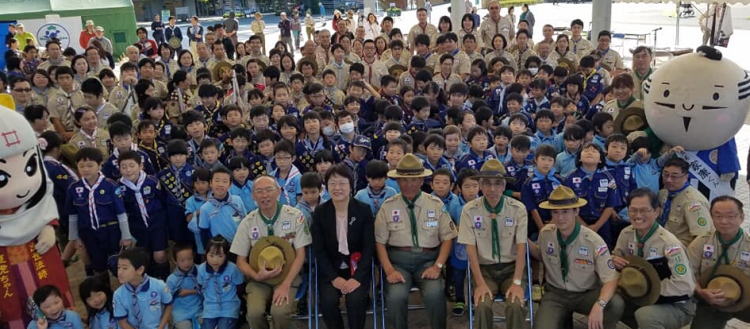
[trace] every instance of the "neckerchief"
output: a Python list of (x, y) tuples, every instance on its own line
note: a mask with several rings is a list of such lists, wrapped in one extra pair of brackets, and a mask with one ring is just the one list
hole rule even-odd
[(83, 137), (87, 140), (95, 147), (96, 145), (96, 136), (98, 131), (98, 127), (94, 129), (94, 130), (90, 135), (86, 133), (87, 132), (83, 129), (80, 129), (79, 131)]
[(634, 70), (634, 72), (637, 78), (641, 81), (645, 81), (651, 74), (653, 72), (651, 68), (649, 68), (649, 70), (642, 76), (639, 74), (637, 70)]
[(559, 229), (556, 232), (558, 244), (560, 245), (560, 261), (563, 279), (566, 280), (569, 268), (569, 262), (567, 254), (567, 247), (575, 241), (580, 232), (580, 224), (576, 221), (573, 231), (567, 239), (563, 239)]
[(674, 198), (678, 194), (683, 191), (690, 185), (687, 181), (684, 186), (679, 189), (675, 191), (669, 191), (667, 198), (664, 203), (663, 207), (663, 211), (660, 218), (658, 220), (661, 225), (666, 225), (667, 220), (668, 220), (671, 209), (671, 203)]
[(617, 106), (621, 109), (625, 109), (635, 101), (637, 99), (633, 96), (631, 96), (624, 104), (617, 100)]
[(414, 212), (415, 203), (420, 197), (422, 192), (420, 191), (413, 200), (408, 200), (402, 193), (402, 199), (406, 205), (408, 209), (409, 219), (410, 217), (411, 231), (413, 247), (419, 247), (419, 242), (418, 237), (416, 216)]
[(490, 217), (492, 224), (492, 249), (493, 259), (497, 256), (499, 261), (501, 256), (500, 251), (499, 227), (498, 220), (499, 213), (503, 210), (505, 196), (502, 195), (498, 203), (492, 208), (488, 203), (486, 197), (483, 197), (483, 204), (486, 210), (490, 213)]
[(376, 208), (379, 209), (380, 200), (385, 196), (386, 190), (385, 185), (378, 193), (374, 193), (371, 187), (371, 186), (368, 185), (366, 189), (366, 190), (371, 201)]
[(95, 193), (94, 193), (100, 184), (104, 179), (104, 175), (100, 172), (98, 178), (94, 184), (90, 186), (85, 178), (81, 179), (82, 184), (83, 183), (84, 187), (88, 189), (88, 201), (87, 203), (90, 215), (91, 228), (98, 230), (100, 226), (97, 211), (95, 200)]
[[(120, 154), (119, 149), (115, 147), (114, 149), (113, 147), (112, 157), (113, 155), (114, 159), (118, 159)], [(138, 151), (138, 148), (136, 144), (131, 143), (130, 147), (129, 148), (130, 151)]]
[(124, 285), (129, 293), (131, 294), (131, 308), (136, 319), (136, 328), (140, 328), (143, 317), (141, 313), (140, 307), (138, 304), (138, 299), (137, 295), (149, 281), (148, 276), (144, 275), (143, 281), (136, 286), (135, 287), (129, 283), (127, 283)]
[(730, 247), (742, 239), (744, 232), (742, 228), (739, 228), (738, 232), (732, 239), (728, 241), (724, 241), (721, 236), (717, 231), (716, 236), (719, 242), (722, 250), (717, 261), (714, 265), (711, 274), (712, 277), (718, 268), (719, 265), (731, 265), (728, 256), (728, 251)]
[(146, 175), (141, 169), (137, 182), (134, 183), (129, 180), (124, 178), (125, 177), (120, 178), (120, 182), (128, 188), (133, 191), (139, 208), (139, 210), (145, 226), (148, 227), (150, 222), (148, 222), (149, 216), (142, 193), (142, 186), (145, 181)]
[(48, 155), (45, 155), (43, 159), (44, 161), (48, 161), (56, 164), (61, 166), (73, 180), (77, 181), (79, 179), (76, 173), (70, 168), (56, 159)]
[(654, 222), (648, 232), (642, 237), (640, 237), (637, 230), (635, 232), (635, 236), (637, 244), (637, 256), (642, 258), (644, 255), (643, 249), (646, 241), (656, 232), (660, 225), (656, 222)]
[(220, 200), (215, 198), (212, 193), (206, 202), (210, 203), (214, 208), (210, 215), (211, 216), (215, 216), (220, 213), (222, 207), (227, 206), (231, 207), (236, 213), (241, 215), (242, 212), (240, 210), (232, 201), (231, 203), (230, 194), (228, 193), (224, 198)]
[(544, 181), (545, 179), (557, 184), (558, 185), (563, 185), (555, 175), (556, 174), (556, 170), (553, 166), (550, 170), (546, 175), (541, 174), (535, 166), (534, 168), (532, 181)]
[(280, 214), (282, 207), (281, 203), (277, 202), (276, 206), (276, 210), (272, 218), (267, 218), (259, 208), (258, 211), (262, 221), (266, 226), (267, 230), (267, 234), (270, 236), (274, 236), (274, 225)]
[[(296, 166), (292, 165), (282, 187), (282, 191), (287, 201), (291, 204), (291, 200), (288, 193), (287, 188), (290, 185), (293, 178), (301, 174)], [(281, 171), (280, 167), (279, 169), (278, 167), (274, 173), (274, 177), (278, 179), (280, 179)]]

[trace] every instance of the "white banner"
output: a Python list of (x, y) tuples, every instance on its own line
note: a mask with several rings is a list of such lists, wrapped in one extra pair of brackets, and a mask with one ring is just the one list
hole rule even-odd
[(57, 15), (48, 15), (44, 18), (36, 19), (19, 20), (18, 22), (24, 24), (24, 30), (33, 33), (37, 41), (39, 47), (43, 47), (49, 39), (54, 38), (60, 40), (62, 49), (69, 47), (76, 49), (77, 53), (82, 53), (84, 49), (79, 45), (79, 36), (82, 29), (82, 22), (80, 16), (66, 17), (60, 17)]
[(712, 169), (710, 165), (706, 163), (698, 156), (696, 151), (686, 151), (676, 154), (681, 158), (688, 162), (690, 174), (695, 178), (690, 178), (690, 184), (698, 190), (701, 184), (708, 188), (710, 191), (709, 201), (710, 201), (719, 196), (726, 195), (734, 196), (735, 192), (732, 188), (729, 181), (722, 181), (717, 173)]

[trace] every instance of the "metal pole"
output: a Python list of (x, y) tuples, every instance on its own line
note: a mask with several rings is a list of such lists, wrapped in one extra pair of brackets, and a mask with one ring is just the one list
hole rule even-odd
[(677, 1), (676, 4), (676, 27), (675, 44), (674, 44), (676, 49), (678, 45), (679, 44), (680, 30), (680, 18), (679, 11), (681, 7), (681, 1)]

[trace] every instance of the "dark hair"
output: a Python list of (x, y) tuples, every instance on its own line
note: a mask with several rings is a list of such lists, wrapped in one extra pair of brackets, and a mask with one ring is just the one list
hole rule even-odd
[(425, 149), (430, 145), (434, 144), (443, 149), (447, 148), (446, 147), (445, 140), (442, 135), (434, 134), (430, 134), (430, 135), (426, 137), (426, 138), (422, 144), (425, 148)]
[(464, 168), (458, 173), (457, 180), (457, 186), (460, 188), (467, 179), (477, 180), (476, 176), (478, 175), (478, 171), (475, 169), (468, 168)]
[(255, 139), (256, 137), (256, 143), (259, 144), (263, 142), (268, 140), (275, 143), (278, 138), (278, 137), (275, 132), (269, 129), (265, 129), (256, 134)]
[(432, 176), (434, 179), (434, 177), (442, 175), (443, 176), (447, 176), (449, 179), (450, 183), (454, 183), (454, 178), (453, 174), (450, 169), (446, 168), (440, 168), (436, 170), (435, 170)]
[(574, 19), (571, 23), (571, 25), (570, 23), (571, 29), (574, 25), (578, 25), (582, 27), (584, 26), (583, 21), (580, 19)]
[(538, 120), (542, 118), (546, 118), (550, 119), (553, 123), (555, 122), (555, 118), (553, 112), (550, 110), (546, 109), (542, 109), (537, 112), (535, 117), (534, 120), (535, 124)]
[(135, 161), (138, 165), (142, 164), (143, 159), (142, 159), (140, 155), (137, 151), (130, 150), (123, 152), (122, 152), (117, 159), (119, 164), (126, 160), (131, 160)]
[(103, 163), (103, 155), (101, 151), (97, 148), (89, 147), (84, 147), (76, 152), (75, 161), (77, 163), (81, 161), (93, 161), (99, 164)]
[(514, 148), (520, 151), (524, 151), (529, 150), (531, 146), (531, 142), (529, 137), (525, 135), (518, 135), (516, 136), (515, 136), (511, 139), (510, 144), (511, 148)]
[[(585, 143), (581, 148), (581, 151), (588, 148), (593, 148), (597, 150), (599, 152), (600, 156), (599, 162), (597, 166), (599, 169), (603, 168), (606, 163), (605, 152), (596, 144), (592, 142), (587, 142), (589, 143)], [(576, 156), (576, 166), (579, 167), (582, 165), (581, 158), (581, 156), (583, 152), (579, 152)]]
[(197, 180), (198, 181), (210, 182), (212, 176), (212, 172), (209, 170), (205, 168), (198, 168), (194, 170), (193, 175), (193, 182), (194, 184)]
[(166, 147), (167, 155), (169, 156), (182, 154), (183, 155), (188, 155), (188, 151), (187, 144), (184, 140), (178, 139), (173, 139), (168, 142), (168, 143)]
[(595, 129), (595, 132), (600, 132), (603, 128), (603, 127), (606, 122), (613, 121), (613, 119), (612, 115), (606, 112), (597, 112), (597, 113), (593, 115), (592, 120), (591, 120)]
[(199, 112), (195, 110), (190, 110), (187, 112), (183, 113), (182, 118), (182, 122), (185, 127), (186, 127), (191, 124), (197, 122), (203, 123), (205, 126), (205, 118), (202, 113)]
[(557, 153), (553, 146), (552, 146), (548, 144), (541, 144), (536, 148), (534, 156), (536, 160), (538, 158), (541, 156), (547, 156), (556, 159)]
[(482, 127), (478, 126), (471, 127), (467, 134), (467, 142), (470, 144), (474, 138), (475, 137), (479, 135), (483, 136), (488, 137), (487, 134), (486, 130)]
[(372, 179), (385, 178), (387, 177), (387, 173), (389, 169), (387, 163), (381, 160), (373, 160), (368, 162), (365, 168), (366, 177)]
[(322, 183), (321, 176), (316, 172), (311, 171), (303, 174), (300, 179), (300, 187), (304, 189), (305, 188), (314, 188), (321, 189)]
[(510, 141), (513, 137), (512, 131), (511, 131), (509, 127), (503, 125), (499, 126), (493, 131), (493, 135), (494, 135), (493, 139), (499, 137), (505, 137)]
[(710, 210), (714, 210), (713, 209), (716, 203), (721, 202), (733, 202), (737, 207), (739, 211), (740, 215), (744, 217), (744, 204), (738, 199), (733, 196), (727, 195), (723, 195), (717, 197), (712, 200), (710, 206)]
[(250, 164), (248, 160), (244, 157), (240, 156), (235, 156), (228, 161), (227, 165), (228, 169), (232, 170), (233, 171), (239, 169), (246, 168), (250, 169)]
[[(650, 189), (645, 187), (641, 187), (631, 191), (627, 198), (627, 206), (631, 206), (630, 205), (633, 199), (641, 197), (645, 197), (648, 198), (649, 203), (652, 209), (656, 209), (660, 208), (660, 206), (657, 194)], [(739, 209), (742, 210), (742, 208)]]
[(616, 142), (622, 143), (626, 145), (626, 149), (629, 146), (628, 141), (625, 135), (617, 133), (610, 135), (607, 139), (605, 144), (605, 148), (608, 149), (609, 145)]
[(528, 117), (523, 113), (519, 112), (514, 114), (509, 117), (508, 122), (509, 124), (515, 121), (520, 121), (524, 123), (524, 125), (528, 127), (529, 125), (529, 121)]
[(86, 299), (96, 292), (103, 292), (105, 295), (107, 300), (104, 305), (104, 308), (111, 313), (113, 308), (113, 293), (109, 284), (109, 277), (105, 274), (101, 274), (88, 277), (79, 285), (79, 294), (82, 301), (84, 302), (90, 322), (94, 315), (100, 311), (92, 308), (86, 303)]
[(689, 163), (683, 159), (678, 157), (673, 157), (668, 160), (665, 163), (662, 168), (672, 167), (672, 166), (680, 168), (683, 173), (687, 173), (689, 169)]
[(36, 305), (39, 306), (49, 297), (52, 296), (62, 297), (60, 290), (56, 286), (52, 285), (45, 285), (38, 288), (33, 294), (33, 300)]
[(232, 175), (232, 174), (230, 170), (223, 166), (219, 166), (212, 170), (211, 170), (210, 174), (209, 181), (213, 179), (214, 178), (216, 174), (223, 174), (221, 173), (228, 175), (231, 179)]
[[(221, 235), (217, 235), (210, 239), (207, 244), (205, 249), (207, 253), (213, 250), (220, 250), (224, 255), (228, 256), (229, 250), (230, 245), (226, 238)], [(225, 263), (228, 261), (228, 257), (225, 257), (224, 261)]]
[(350, 187), (350, 193), (356, 191), (353, 191), (355, 187), (353, 174), (350, 168), (346, 164), (342, 163), (338, 163), (330, 167), (326, 172), (324, 176), (324, 180), (326, 185), (327, 186), (331, 178), (334, 174), (345, 178), (349, 181)]
[(212, 148), (212, 147), (217, 149), (218, 152), (219, 150), (220, 144), (215, 140), (210, 138), (206, 138), (201, 142), (199, 146), (200, 146), (201, 153), (207, 149)]
[(137, 270), (142, 267), (144, 268), (144, 274), (150, 260), (148, 252), (144, 248), (140, 247), (132, 247), (134, 248), (124, 249), (118, 254), (117, 258), (123, 260), (128, 260), (135, 269)]
[(45, 113), (49, 114), (49, 112), (45, 105), (29, 105), (24, 109), (24, 113), (23, 114), (25, 118), (27, 121), (32, 122), (35, 120), (42, 119)]
[(566, 126), (564, 131), (563, 134), (563, 140), (583, 140), (585, 137), (585, 133), (583, 129), (583, 128), (576, 124), (572, 124), (574, 125)]
[(285, 140), (280, 140), (274, 147), (274, 154), (278, 153), (279, 152), (285, 152), (293, 156), (295, 155), (295, 148), (291, 141)]
[(314, 155), (313, 160), (314, 164), (318, 164), (324, 162), (331, 162), (331, 163), (335, 162), (335, 159), (333, 154), (331, 150), (325, 149), (317, 151)]

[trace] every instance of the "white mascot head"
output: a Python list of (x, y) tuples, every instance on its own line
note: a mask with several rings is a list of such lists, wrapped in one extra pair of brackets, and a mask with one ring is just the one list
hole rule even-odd
[(742, 128), (750, 103), (750, 76), (739, 66), (730, 60), (723, 58), (719, 51), (711, 47), (700, 46), (695, 53), (680, 56), (669, 61), (653, 73), (649, 79), (644, 82), (644, 107), (647, 120), (656, 135), (665, 142), (672, 145), (680, 145), (689, 150), (705, 150), (715, 148), (730, 140)]

